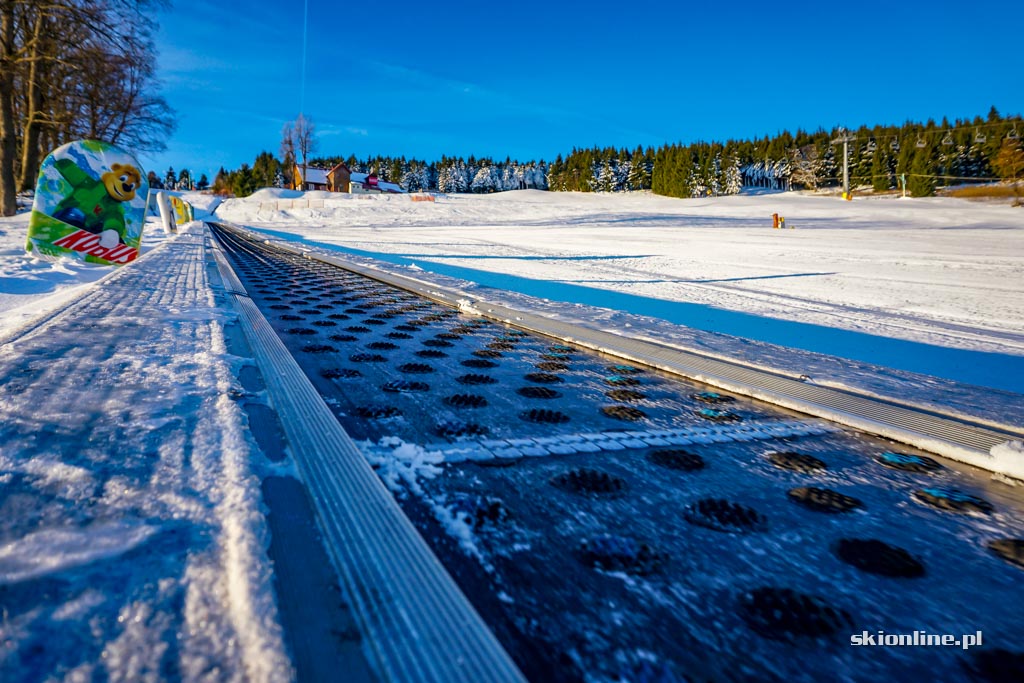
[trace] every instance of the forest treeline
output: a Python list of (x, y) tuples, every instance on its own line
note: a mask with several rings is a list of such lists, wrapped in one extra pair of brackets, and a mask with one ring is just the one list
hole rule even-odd
[[(442, 157), (437, 163), (402, 157), (375, 156), (360, 160), (353, 156), (346, 157), (311, 157), (307, 165), (314, 168), (329, 169), (342, 162), (354, 173), (374, 173), (383, 180), (398, 183), (409, 191), (431, 191), (447, 193), (488, 193), (519, 189), (547, 189), (547, 165), (543, 162), (496, 161), (489, 158)], [(252, 165), (243, 164), (237, 169), (228, 171), (221, 167), (214, 180), (213, 191), (245, 196), (262, 187), (279, 187), (292, 186), (292, 164), (281, 163), (272, 153), (264, 151), (257, 156)]]
[(923, 123), (908, 122), (899, 126), (864, 126), (855, 130), (785, 131), (775, 136), (752, 140), (662, 146), (654, 155), (652, 188), (655, 193), (678, 197), (695, 197), (736, 193), (739, 187), (763, 187), (775, 189), (815, 189), (841, 186), (843, 163), (843, 138), (848, 143), (850, 187), (882, 191), (902, 189), (904, 182), (909, 195), (930, 196), (940, 186), (1020, 177), (1024, 164), (1021, 142), (1024, 130), (1020, 116), (1004, 117), (993, 107), (985, 118)]
[(174, 113), (156, 89), (156, 54), (153, 37), (157, 27), (152, 17), (162, 0), (1, 0), (0, 5), (0, 215), (14, 215), (17, 192), (34, 188), (42, 158), (51, 150), (67, 142), (83, 138), (103, 140), (136, 152), (162, 152), (174, 127)]
[[(842, 179), (844, 137), (848, 142), (850, 187), (884, 191), (904, 188), (913, 196), (931, 196), (939, 186), (1024, 176), (1024, 123), (1019, 115), (1004, 117), (993, 107), (984, 118), (868, 127), (849, 130), (786, 131), (760, 139), (668, 144), (656, 148), (578, 148), (551, 161), (497, 161), (487, 158), (442, 157), (437, 163), (382, 155), (360, 160), (353, 156), (310, 158), (309, 167), (329, 168), (342, 161), (354, 172), (374, 173), (411, 191), (486, 193), (528, 188), (557, 191), (610, 192), (650, 190), (657, 194), (687, 198), (737, 194), (746, 186), (783, 190), (840, 187)], [(246, 164), (234, 171), (221, 170), (214, 182), (215, 190), (243, 196), (263, 186), (283, 186), (290, 182), (290, 169), (268, 152), (261, 152), (252, 166)]]

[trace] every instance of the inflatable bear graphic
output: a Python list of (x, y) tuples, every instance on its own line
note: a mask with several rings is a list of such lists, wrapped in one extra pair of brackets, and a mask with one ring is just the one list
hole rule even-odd
[(95, 180), (70, 159), (60, 159), (55, 162), (56, 168), (74, 190), (59, 203), (53, 217), (90, 233), (100, 235), (100, 246), (110, 249), (118, 244), (124, 244), (125, 223), (122, 202), (130, 202), (136, 197), (136, 190), (141, 182), (141, 172), (131, 165), (114, 163), (109, 171), (102, 174), (99, 180)]
[(30, 220), (26, 249), (34, 255), (45, 258), (74, 257), (88, 262), (109, 265), (122, 265), (135, 259), (138, 255), (145, 218), (145, 210), (149, 187), (143, 171), (135, 158), (108, 143), (86, 140), (66, 144), (53, 151), (42, 163)]

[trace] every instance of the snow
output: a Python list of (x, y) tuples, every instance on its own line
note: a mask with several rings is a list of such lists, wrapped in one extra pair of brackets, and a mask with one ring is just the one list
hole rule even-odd
[(1001, 464), (999, 470), (1009, 472), (1024, 473), (1024, 441), (1020, 440), (1012, 440), (993, 446), (990, 450), (990, 454), (993, 459)]
[(195, 215), (197, 219), (205, 218), (212, 214), (219, 205), (223, 198), (220, 196), (205, 192), (182, 192), (177, 194), (183, 199), (192, 205), (195, 211)]
[(302, 169), (305, 175), (305, 181), (309, 183), (320, 184), (322, 185), (327, 184), (327, 174), (330, 169), (319, 168), (311, 166), (308, 166)]
[[(274, 603), (258, 478), (285, 466), (262, 462), (237, 402), (239, 365), (223, 341), (234, 312), (220, 306), (199, 251), (198, 225), (182, 226), (179, 236), (165, 234), (154, 218), (146, 225), (141, 260), (122, 269), (32, 258), (23, 251), (28, 214), (0, 219), (0, 481), (0, 588), (19, 606), (0, 622), (0, 679), (156, 680), (171, 660), (183, 679), (282, 680), (292, 676)], [(481, 196), (439, 196), (436, 202), (413, 202), (403, 196), (343, 196), (266, 188), (243, 200), (185, 193), (198, 212), (257, 227), (270, 235), (457, 290), (470, 309), (490, 298), (532, 312), (779, 370), (821, 384), (851, 387), (994, 421), (1024, 423), (1024, 210), (952, 199), (846, 201), (792, 193), (758, 194), (703, 200), (675, 200), (643, 193), (596, 195), (523, 191)], [(418, 494), (424, 482), (442, 476), (445, 462), (585, 448), (570, 439), (532, 444), (465, 442), (446, 451), (393, 438), (362, 446), (392, 491)], [(431, 506), (468, 553), (477, 552), (475, 533), (449, 500), (436, 499)], [(598, 449), (627, 449), (637, 434), (603, 435)], [(992, 458), (1021, 460), (1020, 441), (993, 447)], [(267, 208), (278, 199), (318, 199), (315, 208)], [(771, 214), (778, 212), (794, 230), (771, 230)], [(714, 443), (721, 433), (688, 436)]]
[[(987, 420), (1024, 422), (1019, 395), (1024, 389), (1024, 213), (1010, 206), (973, 203), (951, 198), (842, 200), (798, 193), (764, 193), (696, 200), (678, 200), (644, 193), (612, 194), (557, 193), (527, 190), (484, 195), (452, 195), (417, 204), (402, 197), (367, 197), (365, 201), (324, 200), (323, 207), (270, 210), (247, 198), (225, 202), (215, 213), (223, 219), (258, 228), (270, 236), (344, 253), (355, 261), (398, 270), (422, 269), (417, 278), (462, 289), (470, 300), (495, 296), (490, 287), (514, 292), (502, 300), (547, 315), (742, 361), (820, 383), (905, 399)], [(786, 230), (772, 230), (771, 214), (786, 216)]]
[[(91, 285), (114, 271), (116, 267), (88, 264), (73, 258), (63, 258), (56, 261), (48, 261), (29, 255), (25, 250), (29, 216), (27, 211), (12, 217), (0, 218), (0, 340), (6, 336), (5, 332), (15, 329), (38, 316), (47, 313), (76, 298)], [(149, 217), (147, 221), (140, 250), (140, 257), (166, 240), (168, 236), (157, 218)]]
[(419, 480), (434, 478), (442, 472), (440, 466), (444, 461), (444, 456), (436, 450), (428, 450), (419, 445), (405, 442), (399, 437), (384, 437), (376, 444), (365, 442), (359, 444), (367, 459), (376, 469), (384, 484), (394, 493), (403, 494), (406, 490), (417, 495), (423, 494)]
[(112, 522), (96, 522), (84, 528), (73, 527), (46, 529), (33, 532), (0, 547), (0, 584), (9, 584), (36, 578), (123, 554), (142, 543), (157, 530), (144, 524), (120, 520)]
[(302, 197), (313, 193), (304, 193), (300, 191), (277, 188), (263, 188), (250, 195), (247, 199), (250, 202), (255, 202), (270, 201), (278, 199), (293, 199)]
[[(22, 325), (79, 297), (95, 283), (116, 271), (116, 267), (88, 264), (73, 258), (63, 258), (56, 261), (49, 261), (31, 256), (25, 250), (30, 206), (26, 205), (23, 212), (12, 217), (0, 218), (0, 340)], [(194, 206), (197, 221), (208, 218), (221, 203), (222, 198), (209, 193), (164, 191), (182, 198)], [(151, 211), (147, 218), (140, 250), (140, 257), (165, 242), (169, 237), (155, 211)], [(265, 190), (269, 192), (290, 192), (283, 190)], [(298, 196), (303, 193), (291, 192)]]
[[(153, 229), (148, 251), (136, 262), (119, 269), (39, 262), (5, 250), (0, 268), (21, 273), (2, 300), (51, 311), (55, 295), (69, 304), (56, 316), (19, 329), (7, 328), (0, 354), (0, 571), (5, 611), (0, 626), (0, 679), (7, 681), (53, 680), (289, 680), (293, 675), (277, 616), (260, 491), (260, 455), (234, 397), (244, 393), (236, 373), (244, 362), (226, 349), (224, 326), (235, 313), (218, 305), (203, 254), (199, 224), (188, 224), (174, 237)], [(4, 220), (6, 246), (23, 238), (24, 216)], [(87, 284), (94, 271), (106, 274), (97, 284)], [(77, 277), (56, 280), (63, 268)], [(46, 283), (35, 292), (25, 282)]]

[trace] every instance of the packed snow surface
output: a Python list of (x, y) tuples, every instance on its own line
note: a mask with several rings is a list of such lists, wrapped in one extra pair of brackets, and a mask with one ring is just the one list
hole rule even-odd
[[(75, 258), (62, 258), (55, 261), (38, 258), (25, 252), (29, 218), (28, 210), (11, 217), (0, 217), (0, 339), (38, 316), (54, 310), (82, 295), (92, 284), (116, 271), (116, 267), (85, 263)], [(157, 216), (155, 203), (151, 202), (142, 238), (140, 257), (166, 241), (168, 236)], [(197, 220), (208, 216), (220, 203), (220, 197), (201, 193), (171, 192), (194, 205)]]
[(224, 329), (235, 313), (217, 303), (205, 257), (204, 236), (198, 223), (182, 227), (181, 234), (166, 237), (158, 227), (149, 236), (164, 243), (122, 269), (33, 260), (8, 245), (24, 240), (25, 217), (3, 221), (5, 298), (42, 313), (55, 307), (54, 295), (63, 298), (59, 315), (5, 331), (0, 346), (0, 679), (6, 683), (52, 680), (156, 681), (160, 680), (281, 681), (293, 679), (273, 596), (258, 472), (261, 460), (236, 398), (244, 393), (236, 375), (244, 361), (228, 352)]

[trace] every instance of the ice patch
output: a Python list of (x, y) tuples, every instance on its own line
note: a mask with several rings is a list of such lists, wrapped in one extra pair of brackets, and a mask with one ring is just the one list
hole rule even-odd
[(0, 547), (0, 584), (15, 583), (44, 576), (121, 555), (143, 543), (156, 531), (155, 527), (123, 520), (111, 522), (96, 522), (88, 526), (79, 528), (51, 528), (34, 532)]

